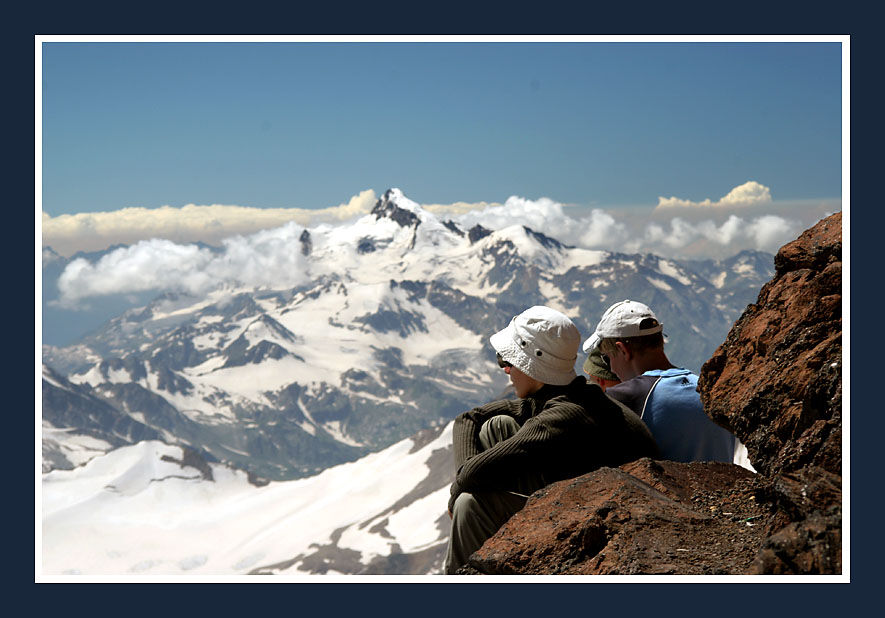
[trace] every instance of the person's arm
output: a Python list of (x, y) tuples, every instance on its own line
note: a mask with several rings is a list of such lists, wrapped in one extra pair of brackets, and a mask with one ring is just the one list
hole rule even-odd
[(575, 421), (586, 423), (586, 415), (581, 407), (573, 404), (561, 404), (546, 409), (524, 423), (516, 435), (468, 458), (458, 469), (455, 481), (452, 485), (449, 506), (450, 511), (459, 493), (485, 489), (502, 489), (510, 485), (509, 481), (525, 474), (540, 472), (539, 463), (550, 457), (556, 457), (556, 449), (569, 437), (569, 428), (574, 426)]

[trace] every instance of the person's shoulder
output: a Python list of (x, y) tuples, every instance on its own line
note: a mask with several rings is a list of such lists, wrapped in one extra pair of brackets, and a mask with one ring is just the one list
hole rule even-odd
[(553, 387), (547, 386), (547, 390), (543, 394), (542, 401), (536, 402), (540, 404), (540, 411), (549, 411), (571, 406), (581, 407), (588, 399), (593, 397), (593, 393), (590, 391), (591, 385), (585, 381), (583, 382), (575, 381), (567, 385)]
[(687, 368), (677, 367), (673, 367), (665, 369), (657, 369), (649, 370), (643, 373), (642, 376), (655, 377), (662, 377), (666, 378), (677, 377), (690, 376), (696, 379), (698, 376)]
[(615, 403), (598, 385), (588, 382), (570, 384), (568, 389), (549, 399), (546, 403), (545, 408), (552, 409), (570, 409), (587, 411), (592, 413), (602, 406)]
[(664, 370), (649, 371), (642, 375), (647, 375), (661, 381), (664, 388), (684, 388), (689, 387), (694, 389), (697, 385), (699, 380), (699, 376), (687, 369), (677, 367)]
[(501, 413), (511, 412), (520, 408), (523, 400), (516, 398), (511, 399), (500, 399), (476, 406), (475, 407), (460, 414), (459, 416), (466, 416), (478, 414)]
[(605, 390), (605, 394), (611, 397), (613, 393), (614, 394), (622, 393), (630, 391), (633, 384), (631, 384), (635, 378), (625, 381), (620, 382), (614, 385), (610, 386)]
[(660, 375), (652, 375), (651, 371), (646, 373), (636, 376), (628, 380), (623, 381), (607, 388), (605, 394), (618, 398), (622, 395), (630, 395), (639, 391), (647, 391)]
[(659, 378), (654, 376), (650, 376), (646, 374), (642, 374), (613, 386), (606, 389), (605, 394), (612, 399), (625, 405), (637, 415), (641, 415), (648, 393), (654, 386)]

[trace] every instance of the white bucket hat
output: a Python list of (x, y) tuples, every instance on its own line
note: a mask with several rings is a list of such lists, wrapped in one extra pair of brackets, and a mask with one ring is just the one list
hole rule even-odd
[[(609, 338), (623, 338), (643, 336), (661, 332), (663, 327), (649, 307), (643, 303), (629, 300), (625, 300), (610, 306), (603, 315), (593, 334), (583, 345), (583, 351), (588, 354), (598, 347), (602, 339)], [(654, 320), (654, 325), (646, 328), (640, 328), (642, 321), (649, 318)]]
[(508, 326), (490, 337), (490, 341), (495, 350), (505, 360), (530, 377), (546, 384), (557, 385), (568, 385), (577, 375), (574, 369), (581, 338), (577, 328), (570, 319), (563, 314), (544, 306), (534, 306), (513, 318)]

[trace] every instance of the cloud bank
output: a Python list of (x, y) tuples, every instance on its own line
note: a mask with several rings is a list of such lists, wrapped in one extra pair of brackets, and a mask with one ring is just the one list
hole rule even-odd
[(227, 205), (199, 205), (189, 204), (182, 207), (163, 206), (155, 209), (132, 207), (110, 212), (82, 213), (52, 217), (44, 212), (42, 216), (42, 245), (48, 245), (61, 255), (71, 255), (79, 251), (101, 250), (116, 244), (131, 244), (150, 239), (161, 238), (181, 243), (202, 242), (215, 245), (235, 235), (245, 235), (281, 226), (289, 222), (294, 222), (306, 227), (325, 222), (333, 223), (349, 220), (369, 212), (377, 199), (373, 190), (366, 190), (351, 198), (347, 203), (323, 209), (275, 208), (268, 209)]
[(152, 290), (162, 290), (198, 294), (202, 294), (226, 285), (269, 286), (295, 286), (304, 281), (304, 258), (300, 250), (299, 237), (305, 228), (292, 221), (282, 226), (246, 237), (240, 236), (225, 239), (218, 252), (192, 244), (180, 244), (164, 239), (151, 239), (112, 251), (93, 264), (83, 258), (76, 259), (67, 265), (58, 282), (62, 307), (74, 308), (85, 298), (113, 294), (126, 294)]
[[(665, 201), (667, 206), (643, 212), (596, 209), (568, 209), (547, 197), (533, 201), (513, 195), (503, 204), (466, 212), (440, 210), (437, 214), (441, 216), (449, 215), (464, 228), (479, 224), (494, 231), (518, 222), (575, 247), (633, 253), (654, 253), (670, 257), (694, 258), (727, 257), (746, 249), (775, 252), (784, 244), (795, 238), (812, 223), (792, 217), (764, 213), (761, 209), (773, 204), (769, 188), (752, 181), (735, 188), (719, 201), (691, 202), (674, 198)], [(734, 212), (757, 214), (740, 216)]]
[(732, 254), (744, 249), (775, 252), (784, 244), (797, 237), (802, 230), (800, 222), (773, 215), (768, 215), (748, 220), (732, 215), (720, 225), (711, 220), (692, 222), (677, 217), (671, 220), (668, 226), (652, 223), (646, 227), (641, 238), (632, 238), (625, 244), (628, 250), (634, 252), (647, 252), (684, 257), (706, 257), (712, 255)]
[[(304, 281), (305, 257), (301, 254), (299, 236), (311, 223), (337, 225), (369, 212), (376, 199), (371, 189), (353, 197), (348, 203), (321, 211), (275, 210), (216, 206), (128, 210), (117, 213), (98, 213), (50, 219), (54, 226), (43, 234), (60, 234), (61, 229), (103, 237), (115, 230), (125, 230), (127, 220), (134, 230), (157, 237), (136, 240), (131, 246), (114, 250), (94, 264), (82, 258), (70, 262), (59, 281), (61, 304), (73, 308), (85, 299), (96, 296), (164, 290), (201, 294), (224, 285), (277, 286), (293, 287)], [(502, 204), (471, 204), (433, 205), (424, 207), (441, 219), (453, 219), (466, 230), (478, 224), (493, 230), (520, 223), (575, 247), (630, 253), (652, 253), (675, 258), (724, 258), (748, 248), (772, 253), (826, 214), (817, 207), (786, 210), (801, 217), (768, 213), (765, 208), (773, 205), (769, 189), (752, 181), (735, 188), (719, 201), (693, 203), (671, 197), (666, 206), (635, 211), (569, 208), (549, 198), (531, 200), (513, 195)], [(208, 243), (210, 230), (218, 235), (217, 251), (180, 239), (186, 236), (203, 234), (198, 239)], [(253, 232), (232, 234), (232, 230), (256, 228), (269, 228)]]

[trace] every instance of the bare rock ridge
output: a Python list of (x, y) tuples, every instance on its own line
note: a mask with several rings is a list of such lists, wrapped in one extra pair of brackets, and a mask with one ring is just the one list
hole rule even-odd
[(461, 572), (479, 574), (842, 574), (841, 394), (842, 390), (841, 309), (841, 212), (824, 219), (780, 250), (775, 259), (776, 274), (760, 291), (757, 302), (748, 306), (712, 357), (703, 365), (698, 388), (708, 416), (737, 435), (748, 449), (756, 474), (733, 464), (639, 460), (616, 469), (606, 468), (543, 488), (473, 556)]

